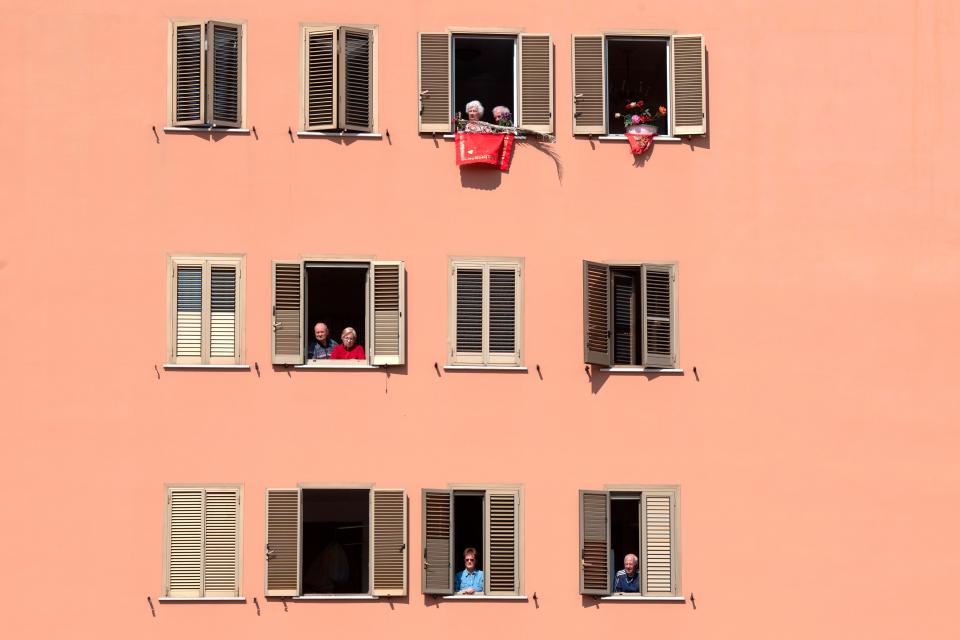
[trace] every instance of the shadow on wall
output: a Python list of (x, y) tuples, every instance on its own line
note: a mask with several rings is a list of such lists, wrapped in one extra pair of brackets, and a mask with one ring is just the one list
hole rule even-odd
[[(605, 371), (600, 365), (585, 365), (585, 372), (587, 377), (591, 384), (591, 390), (593, 394), (597, 394), (608, 380), (611, 375), (611, 371)], [(648, 370), (646, 371), (622, 371), (614, 374), (620, 376), (639, 376), (647, 378), (649, 382), (653, 382), (657, 379), (663, 377), (669, 378), (674, 377), (684, 377), (685, 373), (671, 372), (659, 372), (655, 370)]]

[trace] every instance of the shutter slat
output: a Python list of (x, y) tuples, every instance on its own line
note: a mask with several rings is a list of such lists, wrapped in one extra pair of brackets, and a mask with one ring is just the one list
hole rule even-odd
[(635, 363), (635, 344), (634, 339), (636, 322), (635, 321), (635, 279), (633, 275), (624, 273), (614, 273), (613, 278), (613, 325), (614, 351), (613, 360), (614, 364), (630, 365)]
[(418, 33), (419, 52), (418, 67), (420, 108), (419, 131), (428, 133), (435, 132), (449, 133), (452, 128), (451, 119), (452, 115), (450, 66), (451, 60), (450, 33), (425, 33)]
[(679, 595), (679, 589), (675, 577), (676, 573), (674, 564), (676, 551), (674, 547), (675, 532), (673, 495), (668, 493), (652, 492), (645, 492), (642, 497), (643, 503), (642, 513), (643, 587), (643, 595)]
[(205, 597), (232, 597), (239, 596), (239, 508), (238, 491), (234, 489), (208, 489), (205, 493), (204, 513), (203, 578)]
[(167, 597), (202, 597), (203, 510), (203, 490), (199, 488), (183, 489), (168, 489), (169, 515)]
[(641, 300), (642, 314), (642, 339), (643, 365), (655, 367), (676, 367), (676, 323), (675, 270), (673, 265), (645, 265), (642, 267)]
[(488, 493), (489, 507), (489, 544), (486, 576), (487, 580), (486, 592), (490, 594), (517, 594), (519, 589), (518, 544), (518, 512), (517, 508), (518, 498), (516, 492), (500, 493), (492, 491)]
[(483, 319), (482, 315), (483, 299), (483, 268), (476, 268), (456, 267), (456, 352), (461, 353), (482, 353), (483, 349), (482, 338), (482, 331)]
[(573, 71), (573, 134), (606, 134), (606, 122), (604, 106), (604, 41), (602, 35), (573, 35), (572, 39)]
[(372, 47), (373, 31), (342, 27), (340, 36), (342, 57), (341, 66), (341, 77), (344, 83), (343, 110), (341, 121), (342, 127), (346, 130), (369, 132), (373, 130), (372, 93), (371, 79), (373, 70)]
[(516, 281), (517, 275), (515, 269), (490, 269), (489, 276), (489, 300), (488, 305), (489, 327), (489, 352), (494, 353), (516, 353)]
[(205, 60), (203, 23), (198, 22), (194, 23), (173, 23), (173, 55), (172, 108), (171, 121), (174, 126), (203, 124), (205, 115), (204, 84), (204, 66)]
[(176, 357), (200, 358), (202, 354), (202, 265), (181, 265), (176, 266), (176, 346), (175, 351)]
[(241, 110), (241, 62), (242, 58), (241, 41), (241, 25), (228, 23), (210, 22), (208, 26), (209, 47), (212, 54), (209, 76), (210, 82), (208, 101), (212, 124), (219, 126), (239, 127), (242, 123)]
[(403, 595), (407, 594), (406, 575), (406, 498), (403, 490), (374, 490), (373, 539), (373, 595)]
[(337, 113), (336, 76), (338, 72), (336, 32), (336, 28), (305, 28), (305, 62), (304, 69), (305, 79), (304, 130), (318, 130), (333, 129), (337, 127)]
[(673, 87), (672, 117), (674, 135), (693, 135), (706, 133), (706, 98), (705, 49), (702, 35), (677, 35), (672, 37), (672, 69)]
[(520, 59), (518, 125), (531, 130), (543, 133), (553, 133), (553, 128), (553, 50), (551, 36), (544, 34), (520, 34), (519, 39)]
[(584, 311), (583, 325), (584, 335), (584, 363), (608, 366), (612, 363), (612, 351), (610, 343), (611, 319), (610, 310), (611, 304), (610, 269), (609, 265), (593, 262), (583, 261)]
[(300, 262), (273, 262), (273, 299), (274, 323), (272, 360), (274, 364), (302, 364), (304, 344), (303, 335), (302, 280), (302, 266)]
[(232, 358), (237, 356), (236, 316), (237, 296), (237, 270), (234, 266), (212, 265), (211, 270), (211, 337), (210, 341), (211, 357), (223, 357)]
[(373, 347), (371, 363), (375, 365), (390, 365), (403, 364), (405, 360), (405, 342), (403, 316), (404, 304), (404, 271), (402, 262), (379, 262), (372, 263), (373, 275), (372, 291), (373, 299), (373, 330), (372, 343)]
[(580, 593), (590, 595), (609, 595), (611, 588), (611, 579), (609, 563), (609, 532), (608, 509), (609, 501), (607, 492), (596, 492), (580, 490), (580, 532), (581, 552)]
[(424, 594), (451, 594), (453, 590), (452, 520), (453, 516), (452, 492), (448, 490), (424, 489), (422, 493), (423, 533), (423, 557), (422, 588)]
[(266, 499), (267, 504), (266, 561), (266, 596), (292, 596), (299, 595), (300, 575), (299, 565), (300, 549), (300, 497), (298, 489), (268, 489)]

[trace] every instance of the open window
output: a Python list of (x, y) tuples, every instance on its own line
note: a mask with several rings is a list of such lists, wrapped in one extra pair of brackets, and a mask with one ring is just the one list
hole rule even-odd
[[(405, 363), (405, 274), (403, 262), (319, 257), (315, 259), (273, 263), (273, 331), (272, 352), (274, 364), (325, 366), (400, 365)], [(338, 351), (335, 347), (343, 342), (343, 334), (349, 327), (355, 334), (354, 345), (341, 344), (348, 349)]]
[(522, 258), (450, 258), (449, 335), (449, 366), (459, 365), (491, 367), (518, 366), (522, 364)]
[[(658, 599), (681, 597), (679, 539), (679, 486), (619, 486), (599, 491), (580, 490), (580, 592), (586, 595), (607, 596), (614, 594), (619, 596)], [(623, 569), (628, 554), (639, 559), (632, 576)], [(617, 577), (622, 569), (625, 575)]]
[(583, 261), (583, 303), (584, 359), (586, 363), (612, 367), (648, 367), (652, 369), (671, 369), (677, 367), (677, 322), (676, 263), (620, 263), (612, 264)]
[(651, 31), (635, 33), (613, 33), (573, 36), (573, 134), (624, 134), (624, 120), (614, 114), (623, 112), (626, 104), (640, 100), (655, 114), (660, 106), (666, 107), (667, 115), (664, 121), (654, 123), (659, 127), (659, 135), (680, 136), (706, 133), (706, 93), (705, 50), (702, 35), (677, 35), (666, 31), (658, 32)]
[(172, 126), (187, 126), (236, 128), (243, 126), (245, 95), (245, 24), (241, 22), (224, 22), (208, 20), (170, 21), (169, 121)]
[[(422, 584), (424, 594), (447, 595), (463, 595), (464, 586), (482, 584), (482, 589), (476, 589), (475, 596), (518, 596), (522, 594), (521, 548), (522, 544), (520, 508), (521, 492), (520, 487), (485, 487), (470, 486), (444, 489), (424, 489), (422, 495), (423, 531), (423, 555)], [(475, 574), (465, 573), (464, 552), (468, 549), (476, 554)]]
[(305, 485), (298, 488), (266, 490), (266, 596), (330, 597), (373, 596), (401, 596), (407, 593), (407, 497), (402, 490), (346, 487), (314, 487)]

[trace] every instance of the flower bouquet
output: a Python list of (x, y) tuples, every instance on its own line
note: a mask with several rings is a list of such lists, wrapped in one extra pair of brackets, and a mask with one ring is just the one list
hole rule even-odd
[(622, 113), (615, 113), (614, 117), (623, 119), (626, 136), (630, 144), (632, 153), (637, 156), (643, 153), (652, 145), (654, 136), (658, 133), (657, 123), (665, 118), (667, 111), (665, 107), (661, 105), (654, 113), (645, 104), (643, 100), (627, 102)]

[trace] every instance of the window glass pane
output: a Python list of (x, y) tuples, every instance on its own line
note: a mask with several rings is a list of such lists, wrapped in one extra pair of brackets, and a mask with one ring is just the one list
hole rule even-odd
[[(655, 114), (660, 106), (668, 107), (667, 58), (667, 40), (654, 38), (607, 38), (607, 101), (609, 134), (621, 134), (625, 132), (623, 116), (626, 104), (640, 100), (650, 109), (651, 114)], [(655, 123), (659, 128), (659, 134), (667, 134), (667, 120), (661, 120)], [(621, 113), (620, 119), (615, 117), (615, 113)]]
[(303, 489), (302, 496), (302, 577), (304, 594), (365, 594), (369, 592), (369, 490)]

